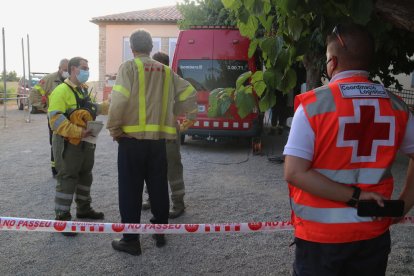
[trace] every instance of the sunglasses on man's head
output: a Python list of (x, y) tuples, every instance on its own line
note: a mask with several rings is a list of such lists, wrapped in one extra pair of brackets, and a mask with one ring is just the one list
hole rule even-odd
[(347, 48), (343, 39), (340, 33), (340, 25), (336, 25), (333, 30), (332, 33), (332, 34), (336, 34), (335, 35), (339, 41), (342, 47), (346, 49)]

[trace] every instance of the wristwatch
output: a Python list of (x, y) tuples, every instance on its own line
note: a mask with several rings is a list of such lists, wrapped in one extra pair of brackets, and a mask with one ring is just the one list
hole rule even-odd
[(361, 191), (361, 189), (359, 187), (355, 186), (351, 186), (354, 190), (354, 191), (350, 200), (346, 202), (347, 205), (351, 207), (355, 207), (357, 204), (358, 203)]

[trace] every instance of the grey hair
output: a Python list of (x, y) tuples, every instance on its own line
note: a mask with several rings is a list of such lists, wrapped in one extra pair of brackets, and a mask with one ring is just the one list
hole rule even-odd
[(141, 29), (138, 30), (133, 32), (130, 37), (130, 46), (132, 50), (133, 51), (148, 54), (152, 51), (153, 46), (152, 39), (150, 33), (145, 30)]
[(62, 67), (63, 65), (68, 63), (69, 61), (69, 60), (65, 58), (63, 59), (59, 62), (59, 67)]

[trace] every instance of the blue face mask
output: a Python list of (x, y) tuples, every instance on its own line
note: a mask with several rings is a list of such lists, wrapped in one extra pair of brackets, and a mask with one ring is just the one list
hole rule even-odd
[(80, 69), (80, 71), (78, 75), (76, 76), (78, 80), (80, 83), (84, 83), (88, 80), (89, 76), (89, 71)]

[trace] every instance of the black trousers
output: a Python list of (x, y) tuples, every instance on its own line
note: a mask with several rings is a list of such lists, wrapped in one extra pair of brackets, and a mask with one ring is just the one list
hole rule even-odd
[(389, 230), (383, 234), (373, 239), (347, 243), (325, 244), (306, 241), (301, 239), (295, 238), (296, 249), (295, 254), (295, 260), (293, 266), (293, 275), (304, 276), (304, 275), (331, 276), (378, 276), (385, 275), (391, 243)]
[[(145, 180), (148, 190), (149, 197), (151, 204), (151, 211), (153, 216), (150, 221), (155, 224), (168, 224), (169, 206), (168, 181), (167, 178), (167, 165), (165, 140), (141, 140), (129, 138), (122, 138), (119, 141), (118, 158), (119, 205), (122, 223), (140, 223), (142, 202), (142, 194)], [(135, 240), (139, 238), (139, 235), (133, 234), (124, 234), (124, 240)]]
[(49, 122), (49, 118), (47, 115), (47, 121), (49, 133), (49, 140), (51, 147), (51, 167), (53, 174), (57, 174), (57, 172), (55, 168), (55, 163), (52, 147), (52, 142), (53, 132), (50, 126)]

